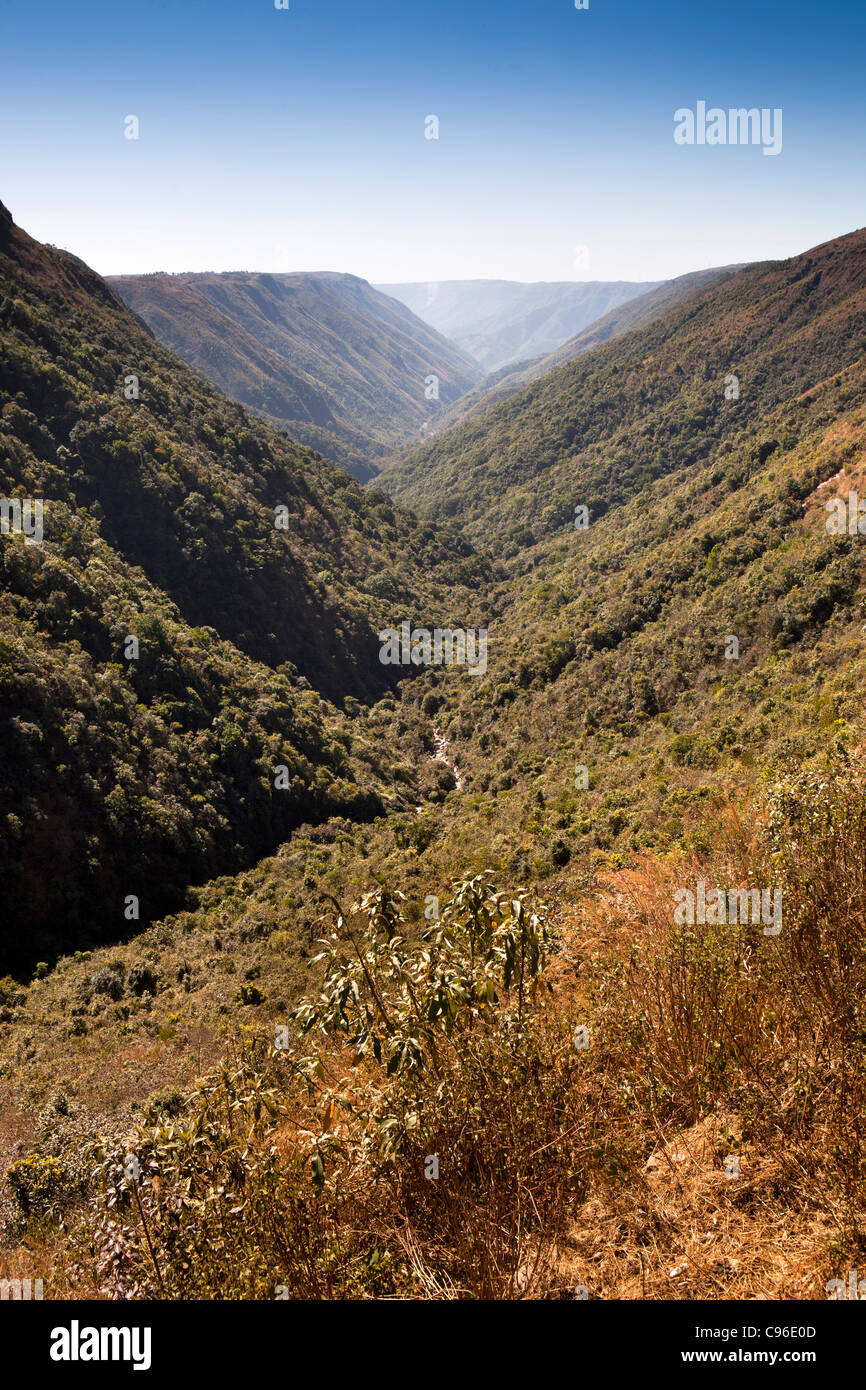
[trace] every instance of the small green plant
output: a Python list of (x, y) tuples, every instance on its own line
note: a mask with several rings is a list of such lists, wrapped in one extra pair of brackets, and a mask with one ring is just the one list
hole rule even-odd
[(172, 1118), (179, 1116), (186, 1107), (186, 1101), (183, 1093), (177, 1086), (166, 1086), (152, 1093), (144, 1103), (143, 1112), (149, 1124), (155, 1124), (167, 1117)]
[(528, 993), (540, 975), (552, 946), (545, 912), (530, 913), (523, 892), (513, 899), (493, 891), (485, 874), (460, 883), (438, 922), (425, 932), (421, 943), (409, 943), (402, 934), (404, 894), (381, 887), (366, 895), (348, 914), (333, 900), (337, 913), (336, 927), (317, 960), (327, 961), (326, 979), (317, 999), (303, 999), (295, 1014), (305, 1033), (317, 1028), (326, 1033), (343, 1034), (354, 1047), (357, 1062), (370, 1053), (389, 1073), (428, 1066), (440, 1069), (437, 1035), (472, 1026), (498, 1002), (500, 992), (515, 993), (518, 1016), (522, 1015)]
[(25, 996), (23, 988), (13, 979), (8, 975), (0, 979), (0, 1006), (11, 1006), (22, 1002)]
[(68, 1177), (63, 1164), (59, 1158), (33, 1151), (11, 1165), (7, 1172), (7, 1181), (20, 1217), (25, 1223), (33, 1219), (52, 1216), (63, 1203), (68, 1191)]

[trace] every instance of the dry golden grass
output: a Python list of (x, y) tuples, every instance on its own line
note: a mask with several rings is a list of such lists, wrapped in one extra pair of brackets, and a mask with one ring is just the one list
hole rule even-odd
[(740, 1178), (727, 1178), (724, 1165), (725, 1135), (740, 1129), (736, 1116), (712, 1115), (658, 1144), (638, 1177), (625, 1188), (601, 1187), (583, 1204), (562, 1254), (558, 1280), (572, 1288), (585, 1287), (590, 1298), (665, 1300), (825, 1299), (827, 1248), (835, 1230), (830, 1219), (816, 1210), (799, 1209), (786, 1198), (788, 1173), (773, 1154), (740, 1151)]
[[(838, 954), (834, 973), (803, 931), (791, 931), (782, 946), (750, 932), (713, 937), (699, 926), (684, 948), (673, 930), (674, 890), (702, 877), (711, 885), (742, 886), (766, 881), (759, 866), (768, 813), (725, 805), (713, 812), (712, 850), (635, 860), (630, 867), (601, 874), (597, 893), (560, 912), (564, 951), (588, 1008), (595, 999), (593, 1047), (614, 1054), (613, 1075), (651, 1074), (654, 1086), (634, 1090), (621, 1146), (623, 1170), (610, 1177), (598, 1163), (561, 1253), (554, 1286), (605, 1299), (825, 1299), (827, 1280), (856, 1259), (863, 1219), (854, 1056), (826, 1053), (835, 1010), (850, 1007), (842, 989), (859, 967), (858, 924), (863, 907), (838, 855), (827, 870), (820, 844), (803, 843), (809, 869), (801, 880), (832, 915), (837, 896), (854, 929), (820, 939)], [(726, 1069), (714, 1074), (715, 1048), (727, 1053)], [(640, 1021), (640, 1042), (626, 1044), (624, 1035)], [(606, 984), (591, 988), (600, 973)], [(751, 1114), (736, 1108), (745, 1099)]]

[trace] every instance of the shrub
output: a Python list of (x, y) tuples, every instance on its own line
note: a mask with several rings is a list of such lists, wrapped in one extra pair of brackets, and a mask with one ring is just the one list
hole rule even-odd
[(599, 1141), (583, 1104), (584, 1055), (574, 1049), (570, 1013), (546, 1014), (543, 976), (556, 948), (543, 906), (532, 911), (524, 895), (498, 894), (483, 875), (457, 885), (438, 922), (410, 944), (402, 935), (402, 895), (377, 888), (347, 913), (335, 903), (334, 935), (325, 942), (323, 988), (295, 1011), (301, 1032), (288, 1049), (248, 1037), (235, 1045), (233, 1061), (200, 1083), (186, 1126), (141, 1132), (130, 1142), (141, 1163), (142, 1181), (134, 1186), (125, 1175), (123, 1149), (103, 1155), (95, 1232), (104, 1295), (115, 1297), (273, 1297), (277, 1283), (298, 1299), (448, 1294), (489, 1298), (512, 1297), (550, 1285), (556, 1245), (584, 1188), (581, 1151)]
[(65, 1092), (61, 1089), (57, 1089), (52, 1094), (48, 1102), (50, 1109), (58, 1115), (65, 1116), (69, 1115), (69, 1100)]
[(143, 1112), (149, 1124), (155, 1124), (165, 1117), (174, 1118), (181, 1114), (186, 1107), (186, 1100), (182, 1091), (176, 1086), (168, 1085), (152, 1093), (144, 1103)]
[(0, 979), (0, 1006), (12, 1006), (24, 1002), (25, 993), (21, 986), (8, 975)]
[(68, 1182), (67, 1173), (60, 1159), (33, 1151), (13, 1163), (7, 1172), (7, 1180), (20, 1217), (24, 1221), (53, 1215), (67, 1196)]
[(127, 978), (127, 985), (130, 992), (135, 995), (140, 996), (146, 993), (156, 995), (158, 987), (158, 978), (156, 972), (151, 966), (141, 962), (137, 962), (132, 965)]
[(123, 993), (123, 978), (118, 972), (107, 967), (99, 967), (89, 979), (90, 990), (96, 994), (105, 994), (114, 1000), (119, 1000)]

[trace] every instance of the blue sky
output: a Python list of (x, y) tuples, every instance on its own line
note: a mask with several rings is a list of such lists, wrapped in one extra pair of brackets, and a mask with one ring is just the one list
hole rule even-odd
[[(3, 77), (0, 93), (0, 198), (31, 235), (71, 249), (104, 274), (158, 270), (343, 270), (376, 282), (491, 277), (531, 280), (656, 279), (711, 265), (786, 256), (866, 223), (866, 104), (863, 99), (866, 19), (864, 0), (726, 0), (592, 0), (583, 12), (570, 0), (291, 0), (288, 11), (277, 11), (272, 0), (79, 0), (5, 0), (0, 25)], [(783, 108), (783, 149), (776, 158), (753, 146), (678, 146), (673, 141), (674, 111), (704, 100), (711, 106)], [(140, 139), (123, 138), (127, 115), (140, 118)], [(424, 139), (426, 116), (439, 117), (439, 140)], [(575, 260), (577, 246), (587, 247), (586, 265)]]

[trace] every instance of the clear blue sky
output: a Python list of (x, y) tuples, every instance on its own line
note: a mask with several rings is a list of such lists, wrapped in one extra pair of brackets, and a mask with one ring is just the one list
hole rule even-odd
[[(378, 281), (487, 277), (522, 279), (655, 279), (710, 265), (785, 256), (866, 223), (866, 3), (862, 0), (591, 0), (585, 12), (564, 0), (297, 0), (282, 12), (269, 0), (5, 0), (0, 25), (0, 198), (33, 236), (71, 249), (104, 274), (185, 269), (344, 270)], [(752, 146), (679, 147), (673, 141), (674, 111), (703, 99), (711, 106), (783, 108), (783, 150), (776, 158)], [(424, 120), (434, 113), (440, 120), (440, 140), (424, 139)], [(140, 140), (124, 139), (125, 116), (140, 118)], [(588, 265), (575, 267), (575, 246), (588, 247)]]

